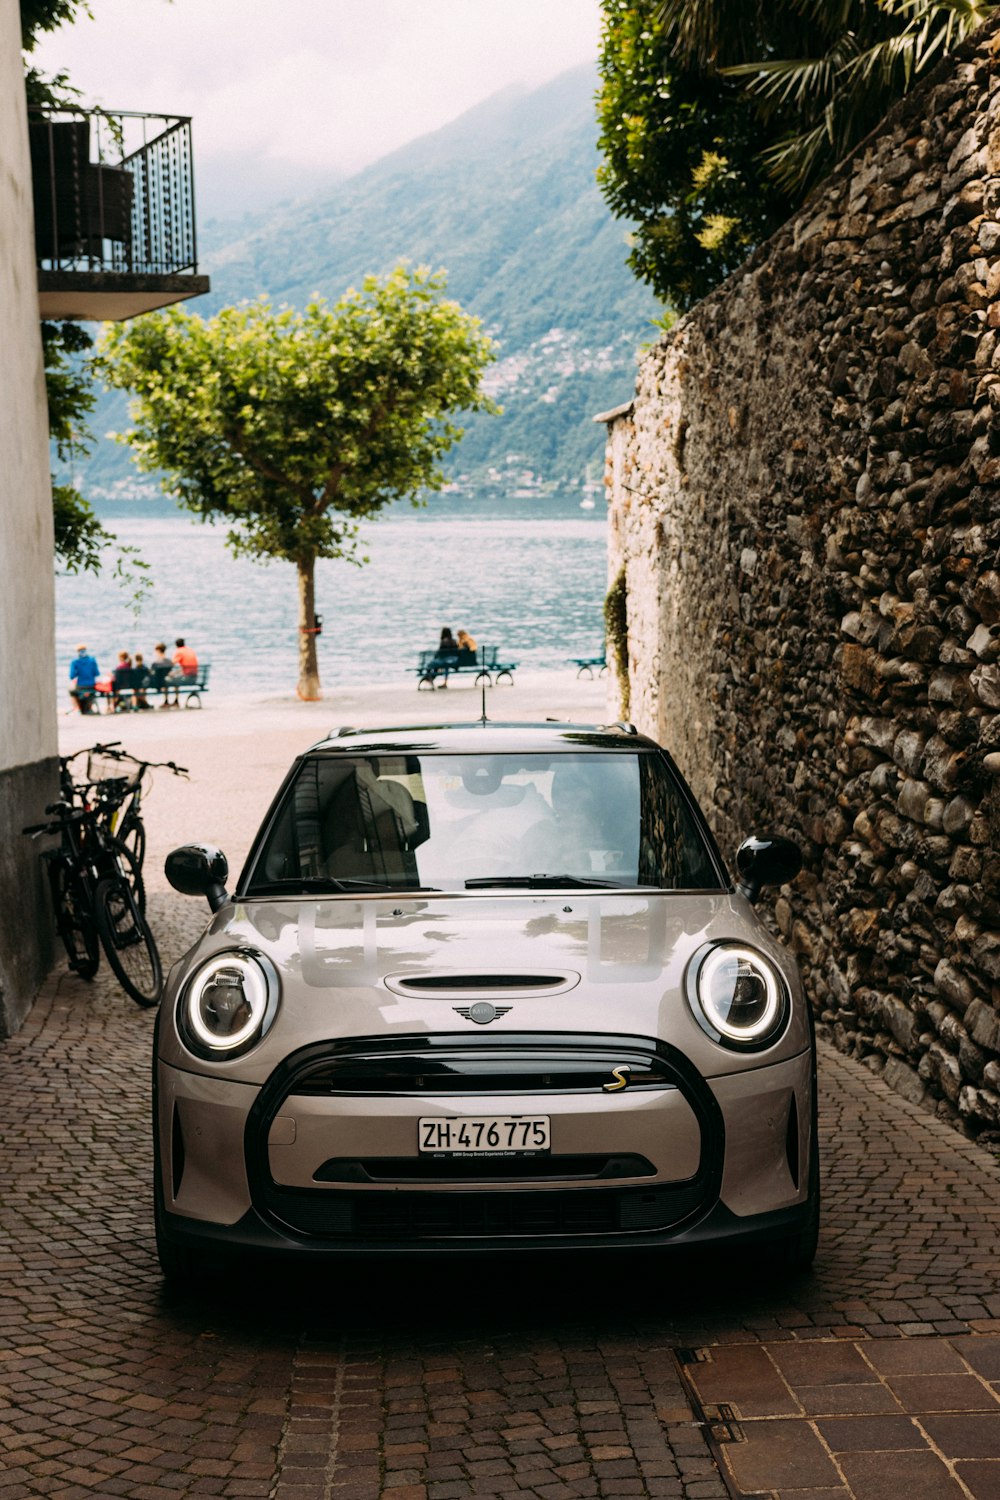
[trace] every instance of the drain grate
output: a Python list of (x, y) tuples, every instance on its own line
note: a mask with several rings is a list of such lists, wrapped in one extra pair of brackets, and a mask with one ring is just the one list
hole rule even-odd
[(698, 1394), (690, 1368), (708, 1360), (707, 1351), (695, 1348), (676, 1348), (673, 1353), (684, 1392), (692, 1409), (695, 1422), (701, 1432), (720, 1478), (732, 1500), (749, 1500), (748, 1494), (737, 1486), (721, 1450), (726, 1445), (745, 1441), (744, 1433), (730, 1405), (726, 1403), (703, 1405)]

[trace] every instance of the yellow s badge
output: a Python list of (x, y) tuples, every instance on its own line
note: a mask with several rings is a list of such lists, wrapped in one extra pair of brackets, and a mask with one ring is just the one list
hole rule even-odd
[(612, 1092), (624, 1089), (628, 1086), (629, 1080), (627, 1076), (631, 1070), (629, 1065), (618, 1065), (611, 1070), (614, 1081), (606, 1083), (602, 1086), (604, 1092)]

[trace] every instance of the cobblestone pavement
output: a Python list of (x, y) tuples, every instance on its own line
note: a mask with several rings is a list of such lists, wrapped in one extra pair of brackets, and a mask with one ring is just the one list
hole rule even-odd
[[(0, 1499), (272, 1495), (277, 1500), (458, 1500), (462, 1497), (716, 1497), (750, 1492), (798, 1497), (1000, 1497), (1000, 1171), (990, 1155), (895, 1096), (861, 1067), (824, 1048), (820, 1064), (826, 1216), (814, 1275), (766, 1285), (742, 1262), (615, 1258), (337, 1268), (309, 1278), (213, 1279), (193, 1298), (166, 1295), (155, 1262), (151, 1221), (148, 1104), (152, 1016), (133, 1007), (107, 975), (89, 986), (57, 970), (21, 1033), (0, 1050)], [(154, 890), (150, 909), (167, 958), (181, 953), (203, 920), (200, 906)]]

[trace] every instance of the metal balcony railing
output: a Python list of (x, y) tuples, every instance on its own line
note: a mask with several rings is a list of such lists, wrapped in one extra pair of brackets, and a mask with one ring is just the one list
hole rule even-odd
[(138, 276), (169, 276), (197, 270), (193, 169), (190, 118), (184, 117), (66, 108), (31, 107), (28, 112), (38, 266), (42, 272), (100, 272)]

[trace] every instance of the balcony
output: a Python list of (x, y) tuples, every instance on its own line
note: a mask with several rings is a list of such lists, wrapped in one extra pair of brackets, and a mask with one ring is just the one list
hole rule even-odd
[(189, 118), (66, 108), (30, 108), (29, 125), (40, 314), (43, 319), (122, 320), (208, 292), (210, 279), (197, 271), (191, 131)]

